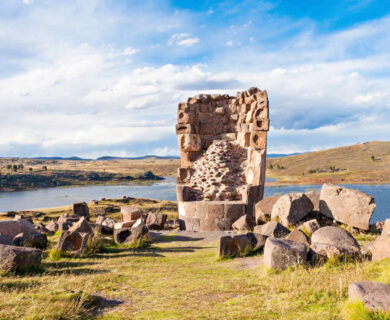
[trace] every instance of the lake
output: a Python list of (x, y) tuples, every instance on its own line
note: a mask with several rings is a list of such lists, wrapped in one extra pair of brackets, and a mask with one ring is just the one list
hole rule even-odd
[[(127, 184), (117, 185), (104, 185), (62, 188), (51, 188), (28, 191), (12, 192), (6, 192), (0, 193), (0, 212), (5, 211), (13, 211), (42, 208), (62, 206), (69, 205), (75, 202), (82, 201), (88, 202), (93, 199), (108, 198), (118, 198), (124, 195), (134, 197), (176, 201), (175, 178), (167, 178), (166, 180), (146, 185)], [(360, 190), (375, 197), (377, 205), (371, 221), (372, 223), (390, 217), (390, 185), (366, 185), (358, 184), (356, 185), (341, 185), (346, 187)], [(291, 185), (289, 186), (274, 186), (265, 188), (265, 196), (295, 192), (319, 191), (322, 185)]]

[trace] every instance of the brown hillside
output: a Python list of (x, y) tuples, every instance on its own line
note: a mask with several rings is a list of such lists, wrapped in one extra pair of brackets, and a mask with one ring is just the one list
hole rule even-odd
[(272, 177), (276, 177), (282, 182), (286, 180), (301, 183), (343, 182), (346, 183), (390, 183), (390, 142), (373, 141), (360, 144), (307, 153), (288, 157), (269, 159), (267, 163), (268, 176)]

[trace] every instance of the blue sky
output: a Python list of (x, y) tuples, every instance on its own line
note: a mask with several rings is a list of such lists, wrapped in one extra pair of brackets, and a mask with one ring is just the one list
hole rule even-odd
[(204, 1), (154, 0), (134, 1), (112, 0), (0, 0), (0, 156), (69, 156), (96, 157), (104, 155), (131, 156), (149, 154), (178, 155), (175, 128), (177, 103), (199, 93), (234, 93), (255, 86), (269, 91), (271, 126), (268, 148), (270, 153), (288, 153), (309, 151), (373, 140), (390, 140), (390, 1), (360, 0), (296, 1)]

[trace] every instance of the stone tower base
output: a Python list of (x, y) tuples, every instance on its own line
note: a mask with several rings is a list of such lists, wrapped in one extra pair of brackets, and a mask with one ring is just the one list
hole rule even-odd
[(179, 218), (183, 220), (185, 224), (185, 230), (194, 231), (223, 231), (232, 229), (232, 225), (237, 219), (245, 214), (246, 210), (246, 204), (241, 201), (191, 201), (187, 202), (178, 202)]

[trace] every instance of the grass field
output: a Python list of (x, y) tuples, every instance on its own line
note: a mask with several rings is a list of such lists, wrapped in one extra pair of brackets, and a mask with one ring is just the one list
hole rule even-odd
[[(390, 262), (342, 262), (332, 261), (318, 268), (300, 267), (278, 272), (266, 270), (261, 263), (263, 255), (220, 261), (218, 257), (218, 236), (201, 233), (189, 236), (178, 231), (172, 230), (158, 236), (156, 242), (148, 249), (130, 249), (123, 246), (108, 245), (104, 250), (86, 258), (64, 258), (54, 261), (44, 258), (41, 272), (24, 275), (5, 274), (0, 279), (0, 319), (279, 319), (355, 319), (386, 319), (361, 310), (361, 305), (347, 303), (347, 290), (349, 282), (363, 280), (376, 280), (390, 284)], [(167, 213), (172, 217), (177, 216), (175, 203), (133, 199), (128, 203), (138, 205), (146, 211), (153, 209)], [(48, 220), (44, 217), (54, 218), (69, 208), (48, 209), (40, 214), (37, 220)], [(115, 207), (109, 216), (118, 217), (119, 201), (109, 200), (101, 204)], [(360, 244), (373, 239), (375, 235), (359, 235)], [(50, 237), (51, 246), (56, 243), (58, 235)]]

